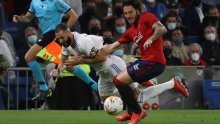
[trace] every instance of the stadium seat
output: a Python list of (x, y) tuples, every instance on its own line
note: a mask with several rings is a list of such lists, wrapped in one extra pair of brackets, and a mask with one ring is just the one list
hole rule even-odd
[(1, 94), (1, 91), (0, 94), (0, 110), (4, 110), (5, 109), (3, 101)]
[(205, 107), (209, 109), (220, 109), (220, 80), (204, 80), (203, 88), (204, 100)]

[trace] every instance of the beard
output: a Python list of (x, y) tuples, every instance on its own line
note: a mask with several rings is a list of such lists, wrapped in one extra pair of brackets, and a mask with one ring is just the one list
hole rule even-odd
[(66, 42), (63, 42), (62, 45), (66, 48), (70, 46), (71, 42), (71, 38), (69, 37), (68, 37)]

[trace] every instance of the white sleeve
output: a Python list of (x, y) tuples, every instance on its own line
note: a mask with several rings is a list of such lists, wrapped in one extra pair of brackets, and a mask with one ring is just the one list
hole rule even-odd
[(81, 52), (86, 54), (86, 56), (91, 57), (95, 57), (98, 52), (99, 49), (96, 47), (94, 43), (91, 39), (92, 38), (84, 38), (81, 43), (80, 46), (80, 50)]
[(68, 56), (69, 54), (70, 56), (70, 53), (68, 49), (62, 46), (62, 55)]

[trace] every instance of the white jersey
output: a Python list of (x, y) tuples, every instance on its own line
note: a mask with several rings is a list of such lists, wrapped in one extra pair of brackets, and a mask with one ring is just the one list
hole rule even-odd
[[(95, 57), (99, 49), (100, 50), (103, 46), (104, 39), (100, 36), (92, 35), (82, 34), (77, 33), (79, 32), (72, 32), (72, 33), (74, 36), (75, 43), (75, 47), (73, 48), (70, 46), (66, 48), (64, 47), (62, 47), (62, 54), (65, 55), (75, 55), (73, 56), (81, 55), (85, 55), (89, 57)], [(98, 71), (102, 70), (111, 65), (111, 55), (109, 55), (106, 60), (105, 62), (97, 63), (89, 65), (92, 67), (97, 71)]]

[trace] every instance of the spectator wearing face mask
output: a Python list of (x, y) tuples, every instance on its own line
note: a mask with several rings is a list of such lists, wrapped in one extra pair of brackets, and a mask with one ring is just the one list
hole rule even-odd
[(172, 55), (172, 51), (173, 47), (171, 43), (168, 39), (165, 39), (163, 43), (163, 49), (164, 55), (166, 59), (166, 65), (182, 65), (182, 63), (180, 59), (175, 57)]
[(168, 13), (167, 16), (162, 19), (163, 24), (166, 26), (167, 32), (163, 37), (166, 39), (169, 38), (173, 30), (177, 28), (178, 25), (176, 24), (178, 24), (177, 19), (177, 17), (175, 13)]
[(38, 36), (37, 31), (35, 28), (30, 26), (31, 27), (27, 27), (25, 30), (25, 38), (27, 42), (30, 47), (35, 44), (38, 40)]
[(117, 18), (115, 19), (114, 32), (114, 38), (112, 39), (116, 40), (123, 34), (125, 33), (126, 29), (126, 22), (124, 18), (122, 17)]
[(148, 12), (150, 12), (154, 14), (160, 19), (161, 19), (166, 16), (168, 12), (166, 7), (165, 4), (161, 3), (156, 0), (144, 0), (145, 5)]
[(18, 56), (19, 60), (17, 66), (20, 67), (27, 67), (27, 65), (24, 59), (24, 57), (25, 53), (29, 50), (32, 45), (33, 45), (39, 40), (37, 31), (34, 27), (30, 26), (28, 26), (27, 28), (26, 26), (24, 33), (25, 41), (26, 41), (23, 45), (22, 49), (19, 50)]
[(220, 56), (220, 43), (218, 39), (217, 38), (217, 32), (215, 28), (216, 27), (214, 27), (210, 25), (209, 25), (205, 27), (203, 31), (203, 35), (200, 41), (200, 44), (203, 49), (204, 52), (202, 57), (203, 57), (205, 61), (206, 61), (208, 65), (220, 65), (220, 59), (219, 54)]
[[(220, 34), (220, 28), (219, 24), (220, 20), (219, 22), (220, 14), (220, 12), (218, 7), (216, 6), (210, 6), (208, 10), (208, 14), (204, 17), (203, 22), (203, 27), (205, 27), (209, 25), (210, 25), (214, 26), (217, 30), (217, 34)], [(219, 37), (218, 38), (219, 40)]]
[(193, 43), (189, 45), (189, 51), (188, 53), (189, 59), (186, 60), (186, 62), (185, 60), (183, 64), (187, 66), (206, 66), (206, 62), (201, 58), (201, 56), (203, 52), (201, 46), (197, 43)]
[(173, 31), (171, 35), (171, 41), (173, 45), (172, 55), (175, 57), (179, 58), (182, 62), (183, 62), (188, 59), (188, 54), (187, 56), (188, 49), (188, 45), (187, 47), (184, 43), (185, 38), (181, 30), (181, 29), (178, 28), (174, 30)]
[[(127, 25), (126, 26), (126, 22), (124, 18), (122, 17), (118, 17), (120, 18), (116, 18), (114, 28), (114, 38), (113, 36), (114, 41), (115, 41), (125, 33)], [(131, 44), (126, 44), (122, 45), (120, 49), (122, 50), (120, 52), (122, 53), (123, 50), (123, 54), (127, 54), (126, 55), (130, 54)]]

